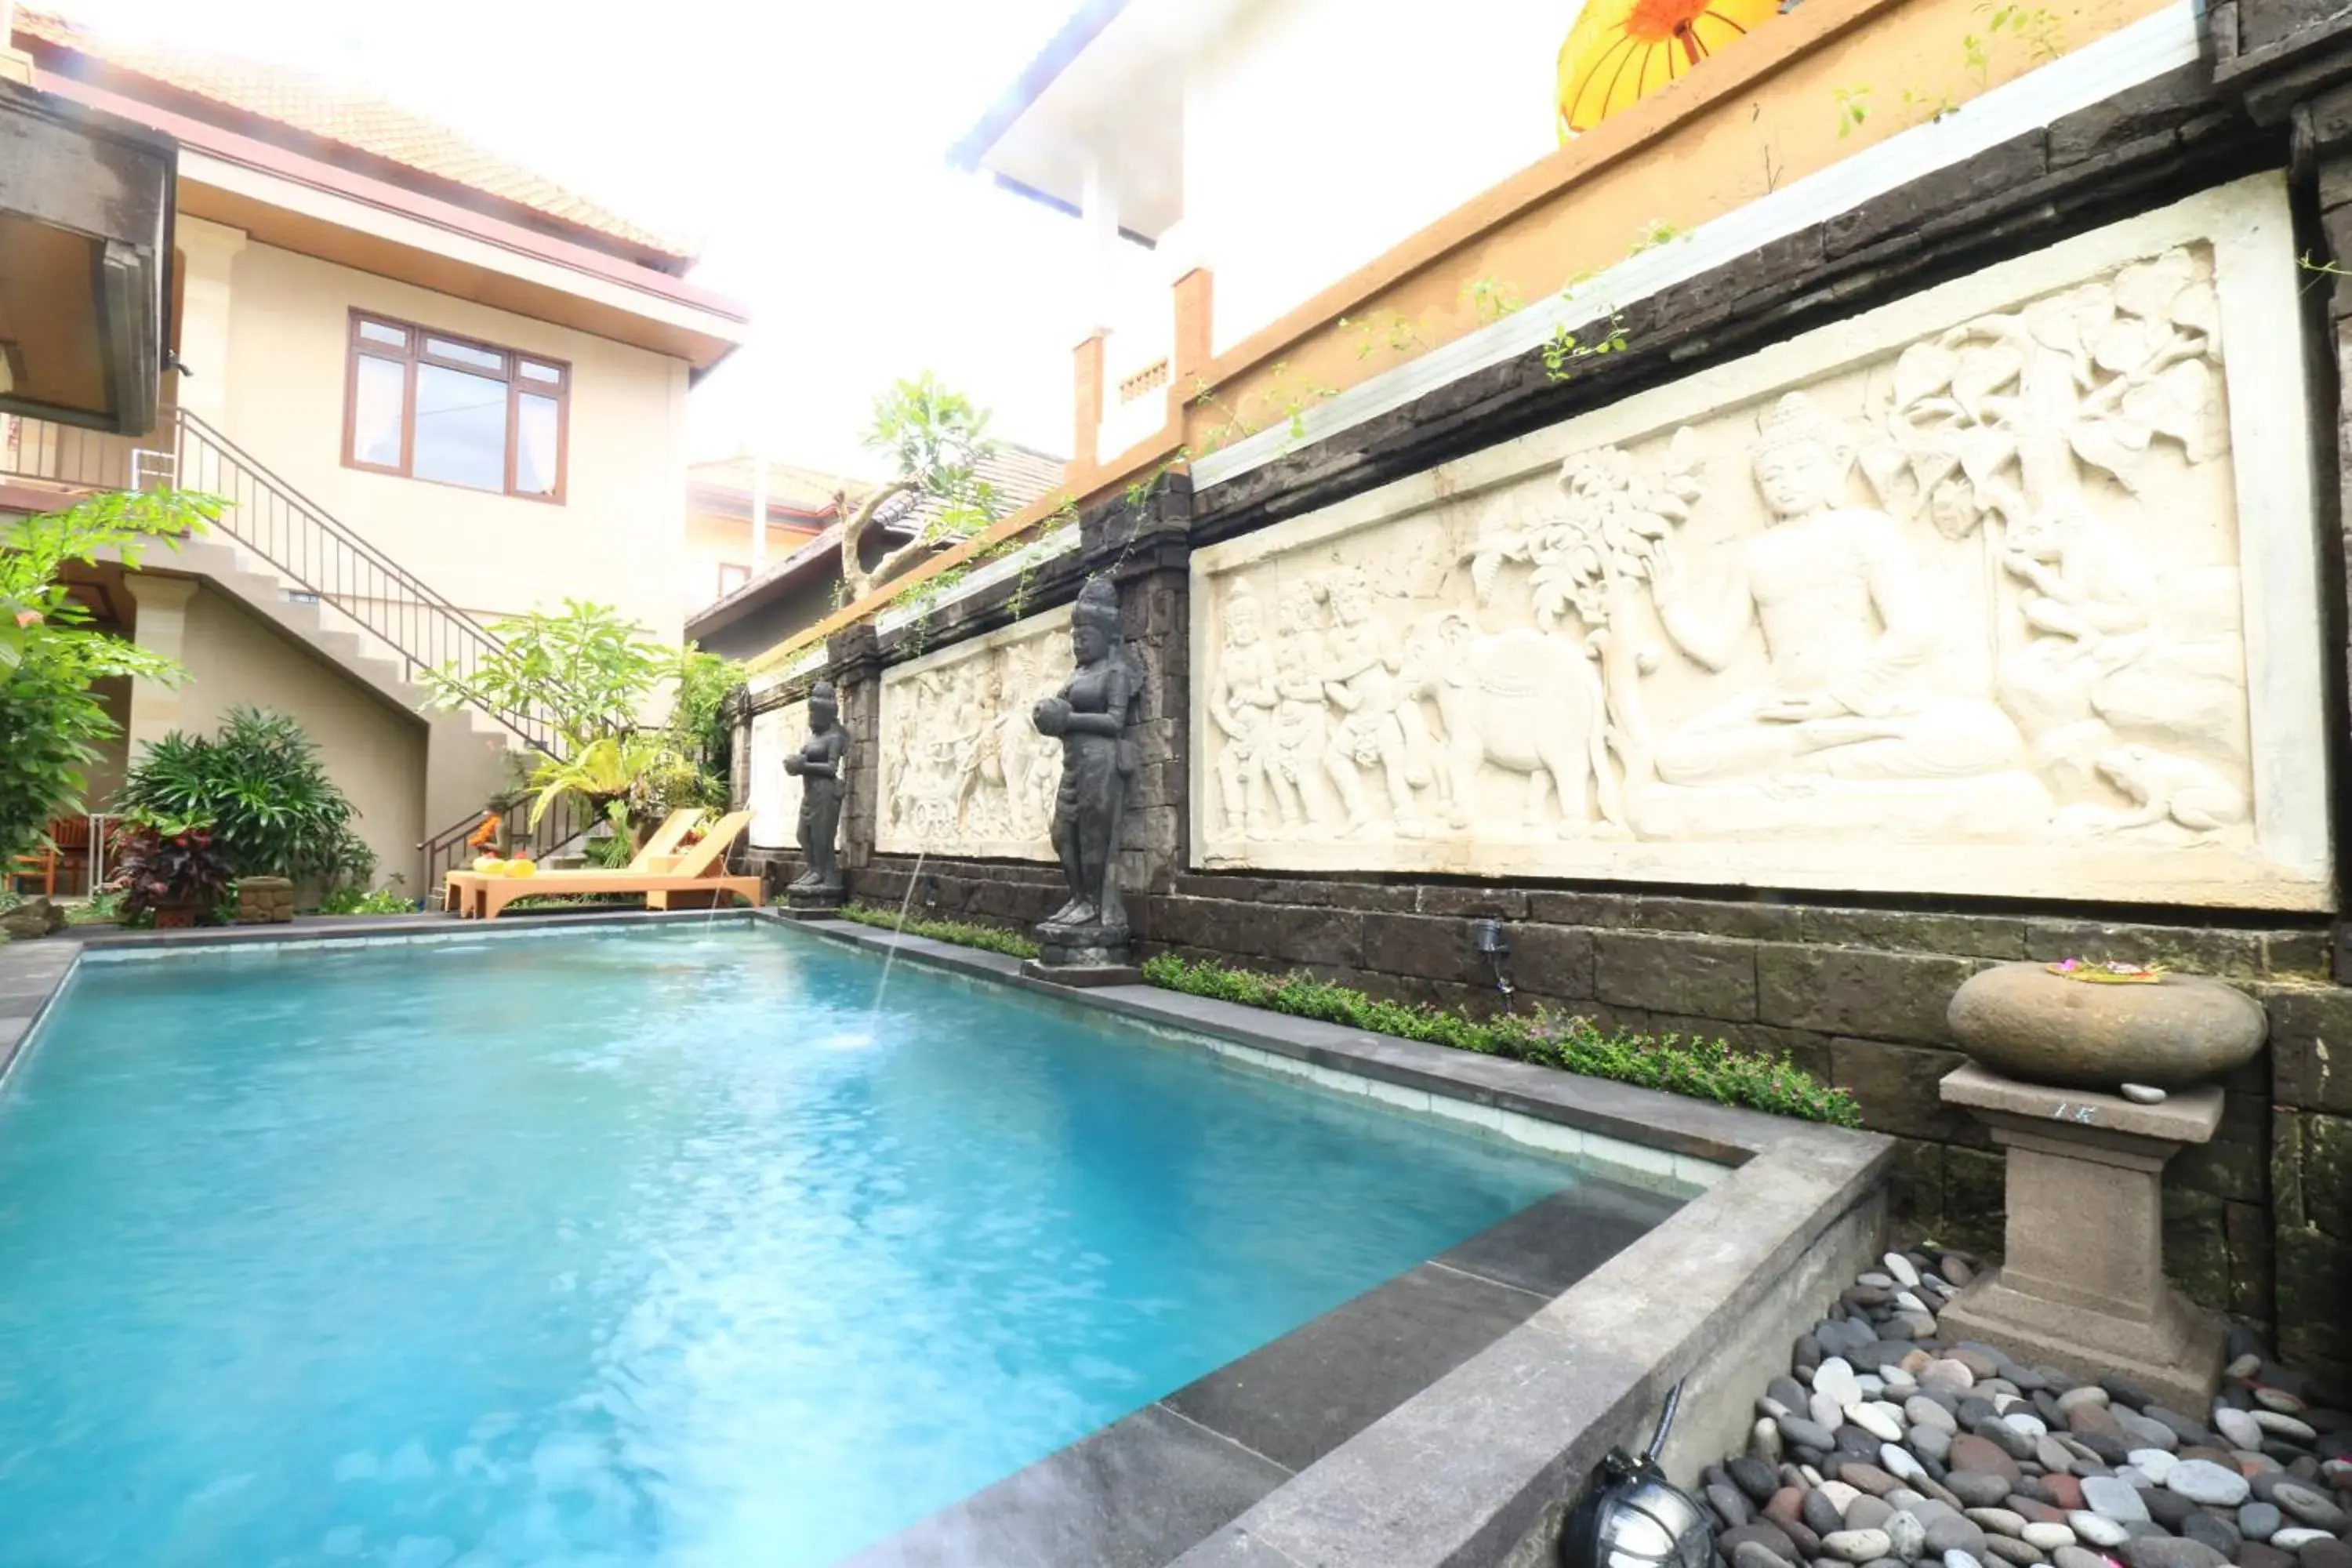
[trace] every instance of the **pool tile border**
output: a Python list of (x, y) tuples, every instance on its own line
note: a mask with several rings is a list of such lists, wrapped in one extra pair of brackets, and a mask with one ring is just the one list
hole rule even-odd
[[(1668, 1387), (1685, 1382), (1684, 1411), (1664, 1456), (1669, 1471), (1688, 1483), (1708, 1458), (1738, 1448), (1746, 1435), (1755, 1370), (1812, 1321), (1879, 1245), (1894, 1141), (1142, 986), (1074, 991), (1023, 978), (1017, 960), (840, 921), (802, 921), (794, 929), (940, 969), (1048, 993), (1142, 1022), (1210, 1037), (1329, 1075), (1302, 1074), (1337, 1089), (1342, 1078), (1381, 1086), (1379, 1097), (1412, 1108), (1416, 1095), (1523, 1116), (1580, 1135), (1575, 1150), (1602, 1162), (1623, 1144), (1717, 1167), (1718, 1177), (1669, 1218), (1556, 1294), (1528, 1296), (1535, 1310), (1207, 1533), (1161, 1557), (1118, 1555), (1099, 1562), (1195, 1568), (1311, 1564), (1318, 1568), (1433, 1568), (1466, 1563), (1548, 1563), (1568, 1498), (1610, 1447), (1644, 1444)], [(983, 1560), (1093, 1563), (1095, 1556), (1042, 1549), (1060, 1524), (1038, 1520), (1013, 1555), (947, 1551), (986, 1499), (1003, 1531), (1005, 1489), (1021, 1482), (1048, 1512), (1057, 1490), (1037, 1479), (1128, 1426), (1122, 1421), (855, 1560), (860, 1566)], [(1509, 1238), (1487, 1234), (1426, 1267), (1450, 1267), (1480, 1243), (1512, 1256)]]

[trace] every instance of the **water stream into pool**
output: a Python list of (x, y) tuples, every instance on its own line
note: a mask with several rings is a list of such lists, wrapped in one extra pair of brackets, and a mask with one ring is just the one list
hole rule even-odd
[(323, 951), (273, 947), (86, 966), (0, 1101), (0, 1559), (36, 1565), (133, 1564), (816, 1568), (1151, 1401), (1583, 1176), (1510, 1147), (1239, 1068), (1058, 1005), (911, 965), (883, 1003), (870, 956), (767, 924), (683, 925)]

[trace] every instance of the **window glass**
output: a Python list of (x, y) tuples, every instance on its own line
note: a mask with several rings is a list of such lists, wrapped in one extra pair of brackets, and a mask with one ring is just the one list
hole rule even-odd
[(402, 465), (402, 430), (406, 368), (403, 363), (363, 354), (357, 359), (352, 416), (352, 455), (354, 462), (395, 468)]
[(519, 395), (514, 490), (519, 495), (550, 495), (557, 490), (559, 475), (559, 405), (553, 398), (526, 393)]
[(430, 364), (418, 364), (413, 472), (416, 477), (497, 491), (505, 489), (508, 388), (506, 383)]
[(570, 367), (507, 349), (446, 335), (416, 324), (354, 313), (349, 351), (351, 392), (345, 415), (349, 435), (345, 462), (386, 472), (562, 504), (569, 413)]
[(505, 359), (502, 354), (451, 340), (427, 336), (425, 344), (425, 352), (430, 354), (484, 370), (502, 374), (505, 368)]

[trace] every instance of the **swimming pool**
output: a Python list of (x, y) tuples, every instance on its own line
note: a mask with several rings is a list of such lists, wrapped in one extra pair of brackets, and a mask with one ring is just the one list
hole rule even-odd
[(820, 1565), (879, 1539), (1210, 1372), (1565, 1187), (1613, 1184), (1501, 1142), (1271, 1077), (1057, 1003), (901, 964), (877, 1010), (878, 961), (766, 924), (741, 921), (320, 949), (289, 945), (86, 963), (0, 1097), (0, 1474), (12, 1562)]

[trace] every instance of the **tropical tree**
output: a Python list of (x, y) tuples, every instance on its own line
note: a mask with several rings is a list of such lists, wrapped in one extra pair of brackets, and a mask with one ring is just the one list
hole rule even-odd
[[(985, 431), (991, 415), (926, 372), (912, 379), (902, 379), (877, 398), (864, 446), (891, 457), (898, 476), (868, 496), (845, 526), (840, 548), (843, 576), (852, 599), (860, 598), (940, 543), (982, 531), (1003, 514), (1003, 497), (980, 473), (980, 465), (998, 449)], [(889, 501), (911, 492), (929, 516), (919, 537), (886, 554), (870, 573), (859, 560), (862, 542)]]
[(94, 563), (107, 553), (135, 570), (151, 541), (171, 544), (217, 520), (226, 502), (200, 492), (161, 490), (91, 496), (64, 510), (24, 519), (0, 538), (0, 860), (24, 854), (39, 843), (49, 820), (80, 812), (87, 769), (101, 742), (121, 732), (92, 686), (109, 678), (133, 677), (172, 683), (183, 676), (174, 662), (90, 626), (91, 615), (73, 595), (62, 574), (70, 563)]
[(446, 710), (471, 703), (488, 711), (525, 716), (546, 723), (568, 752), (635, 728), (652, 694), (676, 664), (676, 652), (645, 637), (643, 627), (609, 606), (566, 598), (559, 614), (534, 613), (494, 622), (489, 628), (502, 645), (468, 668), (454, 663), (423, 673), (434, 706)]

